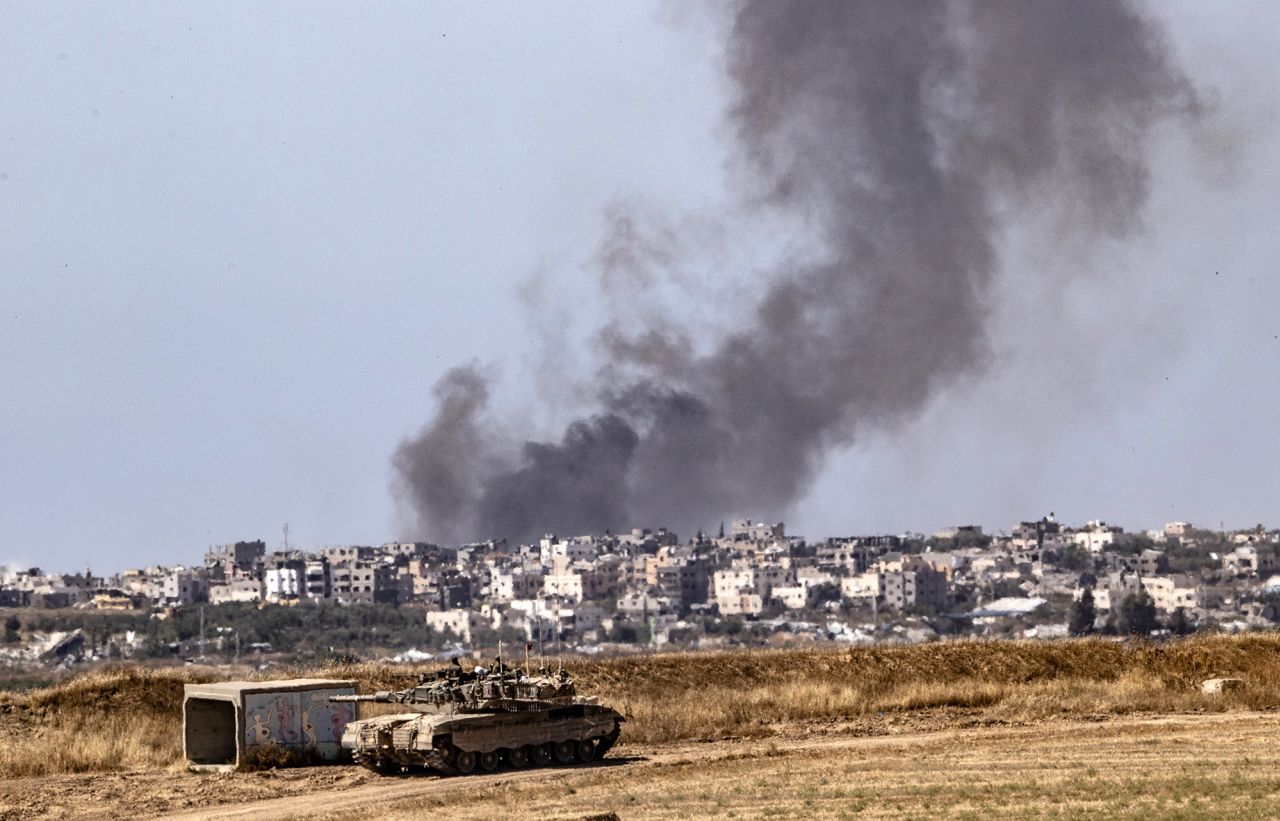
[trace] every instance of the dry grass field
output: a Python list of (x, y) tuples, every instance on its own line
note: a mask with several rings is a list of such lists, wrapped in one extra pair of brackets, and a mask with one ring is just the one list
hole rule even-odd
[[(1159, 644), (1092, 639), (1056, 642), (953, 642), (897, 647), (647, 655), (568, 663), (583, 692), (598, 694), (629, 716), (622, 740), (627, 744), (655, 745), (685, 740), (770, 737), (789, 727), (836, 722), (860, 724), (869, 732), (927, 713), (932, 726), (1026, 725), (1057, 717), (1091, 718), (1126, 715), (1273, 709), (1280, 706), (1280, 634), (1256, 634), (1236, 637), (1212, 636)], [(176, 767), (180, 762), (180, 709), (183, 684), (227, 675), (195, 668), (146, 669), (124, 666), (79, 676), (45, 690), (0, 694), (0, 777)], [(317, 675), (357, 679), (365, 690), (398, 688), (410, 684), (421, 668), (364, 664), (277, 672), (272, 676)], [(1243, 692), (1214, 697), (1200, 694), (1199, 681), (1215, 676), (1241, 676), (1247, 684)]]
[[(187, 774), (181, 767), (180, 710), (183, 683), (229, 676), (224, 670), (119, 667), (77, 676), (55, 686), (0, 697), (0, 819), (117, 815), (209, 818), (318, 817), (334, 819), (411, 818), (445, 805), (454, 817), (490, 818), (516, 809), (551, 818), (626, 817), (1119, 817), (1256, 818), (1276, 815), (1280, 800), (1280, 634), (1199, 638), (1160, 644), (1090, 640), (1054, 642), (962, 642), (896, 647), (638, 656), (568, 663), (584, 692), (599, 694), (630, 716), (621, 742), (604, 766), (500, 773), (466, 778), (382, 778), (355, 767), (330, 767), (210, 776)], [(365, 691), (411, 684), (419, 669), (363, 664), (278, 672), (273, 676), (318, 675), (357, 679)], [(1236, 675), (1247, 682), (1242, 690), (1218, 697), (1200, 694), (1201, 679)]]
[(1053, 817), (1244, 819), (1275, 817), (1280, 807), (1280, 748), (1273, 742), (1280, 732), (1280, 718), (1255, 714), (1220, 714), (1169, 720), (1123, 718), (1101, 723), (1056, 721), (1030, 728), (999, 728), (907, 734), (872, 738), (844, 736), (755, 742), (706, 750), (688, 749), (622, 767), (572, 771), (559, 778), (526, 783), (509, 780), (473, 787), (456, 784), (370, 806), (307, 807), (306, 817), (342, 821), (372, 818), (405, 821), (442, 809), (458, 820), (497, 818), (517, 807), (538, 818), (901, 818), (1012, 819)]
[(396, 821), (444, 814), (461, 820), (519, 816), (550, 819), (721, 818), (728, 819), (803, 818), (1191, 818), (1250, 819), (1275, 817), (1280, 803), (1279, 749), (1280, 714), (1233, 711), (1167, 717), (1125, 716), (1098, 721), (1051, 719), (1030, 726), (929, 729), (926, 721), (886, 728), (885, 735), (858, 735), (860, 728), (828, 725), (808, 731), (786, 730), (768, 738), (626, 746), (600, 766), (511, 771), (462, 778), (380, 777), (354, 766), (211, 775), (151, 771), (66, 775), (0, 780), (0, 820), (120, 817), (223, 821), (231, 819), (319, 819), (323, 821)]

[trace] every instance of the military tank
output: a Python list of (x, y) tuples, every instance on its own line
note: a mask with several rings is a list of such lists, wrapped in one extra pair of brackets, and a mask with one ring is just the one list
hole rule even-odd
[(433, 675), (420, 676), (418, 687), (374, 694), (330, 697), (331, 701), (401, 704), (410, 711), (348, 722), (340, 742), (358, 763), (383, 774), (428, 769), (451, 775), (491, 772), (503, 766), (515, 769), (554, 764), (588, 763), (600, 758), (617, 742), (624, 716), (591, 697), (578, 697), (571, 677), (562, 671), (553, 673), (544, 668), (533, 674), (495, 662), (494, 667), (463, 671), (455, 659), (452, 668)]

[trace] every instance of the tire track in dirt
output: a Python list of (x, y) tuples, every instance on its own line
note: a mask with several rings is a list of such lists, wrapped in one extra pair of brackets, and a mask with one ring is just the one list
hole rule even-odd
[(840, 734), (777, 737), (748, 740), (725, 740), (665, 747), (660, 750), (620, 749), (621, 754), (589, 766), (537, 769), (458, 777), (418, 775), (380, 779), (372, 783), (341, 786), (275, 798), (203, 807), (161, 817), (193, 821), (228, 821), (232, 819), (340, 817), (368, 813), (372, 818), (389, 808), (405, 809), (416, 800), (437, 802), (453, 795), (461, 803), (468, 794), (508, 785), (533, 785), (585, 776), (616, 781), (620, 786), (648, 778), (662, 778), (662, 769), (752, 758), (821, 754), (838, 751), (844, 756), (899, 747), (906, 752), (969, 744), (982, 740), (1001, 739), (1015, 756), (1020, 742), (1060, 736), (1078, 741), (1089, 736), (1112, 737), (1118, 733), (1161, 734), (1179, 728), (1228, 723), (1258, 722), (1274, 730), (1280, 727), (1280, 717), (1273, 713), (1225, 713), (1124, 718), (1097, 722), (1055, 721), (1029, 726), (911, 731), (871, 736)]

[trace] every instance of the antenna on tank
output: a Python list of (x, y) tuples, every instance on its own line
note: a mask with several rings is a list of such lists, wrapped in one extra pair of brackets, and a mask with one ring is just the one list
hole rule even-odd
[(560, 616), (560, 609), (557, 604), (555, 615), (555, 623), (556, 635), (557, 651), (558, 673), (563, 673), (563, 663), (561, 637), (561, 633), (559, 620)]

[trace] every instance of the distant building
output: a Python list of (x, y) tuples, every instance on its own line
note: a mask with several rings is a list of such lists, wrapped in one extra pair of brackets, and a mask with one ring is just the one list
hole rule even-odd
[(496, 602), (508, 602), (519, 599), (529, 599), (535, 596), (542, 589), (544, 581), (544, 573), (528, 571), (523, 568), (518, 568), (508, 571), (495, 571), (491, 578), (491, 599)]
[(871, 571), (841, 579), (840, 583), (841, 597), (845, 599), (881, 599), (884, 595), (884, 574), (876, 571)]
[(255, 541), (243, 541), (211, 548), (205, 555), (205, 567), (211, 569), (218, 568), (229, 577), (234, 571), (247, 572), (263, 559), (266, 550), (265, 543), (260, 540)]
[(1013, 530), (1010, 540), (1010, 544), (1014, 549), (1026, 551), (1040, 549), (1046, 547), (1055, 548), (1061, 543), (1062, 527), (1055, 519), (1053, 513), (1035, 522), (1020, 522)]
[(1274, 546), (1266, 544), (1244, 544), (1236, 548), (1222, 557), (1223, 569), (1235, 575), (1248, 576), (1268, 576), (1277, 569), (1277, 558)]
[(1128, 539), (1122, 528), (1108, 525), (1099, 519), (1088, 523), (1085, 528), (1075, 532), (1072, 536), (1072, 541), (1077, 545), (1084, 548), (1090, 552), (1097, 554), (1124, 543)]
[(1201, 606), (1198, 582), (1185, 575), (1176, 576), (1158, 576), (1142, 578), (1141, 583), (1151, 597), (1157, 609), (1167, 615), (1180, 607), (1189, 612)]
[(947, 591), (945, 575), (924, 562), (904, 563), (905, 570), (888, 570), (883, 573), (884, 601), (888, 607), (899, 610), (921, 608), (930, 608), (939, 609), (945, 606)]
[(243, 575), (233, 577), (222, 582), (209, 585), (209, 600), (211, 604), (233, 603), (255, 603), (263, 600), (263, 584), (261, 579), (252, 575)]
[(443, 611), (429, 611), (426, 615), (426, 623), (431, 629), (441, 632), (447, 631), (464, 643), (470, 644), (475, 632), (485, 627), (489, 624), (480, 613), (469, 609), (454, 609)]
[(781, 522), (771, 524), (760, 522), (754, 522), (750, 519), (736, 519), (731, 522), (730, 537), (736, 541), (767, 542), (776, 542), (785, 540), (785, 525)]
[(264, 599), (270, 602), (297, 601), (302, 598), (306, 589), (304, 560), (281, 560), (265, 570), (263, 578)]
[(348, 604), (364, 603), (369, 604), (399, 604), (401, 585), (394, 567), (389, 565), (380, 565), (372, 566), (357, 562), (345, 561), (330, 566), (332, 597), (341, 603)]
[(175, 569), (166, 576), (163, 583), (163, 603), (169, 606), (180, 607), (208, 601), (209, 584), (207, 574), (203, 569), (199, 570)]
[(772, 591), (771, 600), (776, 601), (788, 610), (799, 610), (807, 607), (809, 600), (809, 588), (799, 585), (775, 587)]
[(304, 565), (304, 592), (307, 599), (314, 601), (329, 601), (332, 597), (332, 580), (330, 564), (326, 558), (321, 557), (316, 559), (307, 560)]
[(743, 616), (754, 617), (759, 615), (764, 609), (764, 599), (758, 594), (752, 593), (741, 593), (733, 596), (717, 596), (716, 601), (720, 614), (726, 616)]

